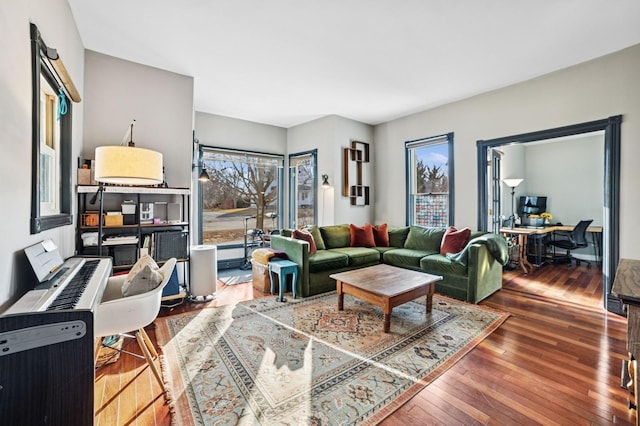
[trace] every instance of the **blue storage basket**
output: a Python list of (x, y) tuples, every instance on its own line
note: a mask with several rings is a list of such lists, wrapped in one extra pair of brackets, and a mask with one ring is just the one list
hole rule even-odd
[(172, 296), (180, 293), (180, 289), (177, 272), (177, 268), (174, 268), (168, 283), (165, 286), (162, 293), (162, 297)]

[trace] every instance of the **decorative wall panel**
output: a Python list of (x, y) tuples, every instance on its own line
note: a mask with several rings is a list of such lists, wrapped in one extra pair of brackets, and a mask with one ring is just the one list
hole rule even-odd
[(364, 142), (355, 141), (351, 141), (350, 147), (343, 148), (343, 196), (350, 198), (350, 205), (370, 205), (370, 189), (369, 185), (365, 185), (363, 181), (363, 167), (369, 163), (369, 144)]

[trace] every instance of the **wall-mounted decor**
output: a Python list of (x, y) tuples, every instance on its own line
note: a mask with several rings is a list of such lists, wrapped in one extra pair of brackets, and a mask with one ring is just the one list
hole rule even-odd
[(351, 141), (350, 147), (343, 148), (343, 195), (350, 198), (350, 205), (370, 205), (369, 196), (370, 187), (363, 182), (363, 165), (369, 162), (369, 144), (364, 142), (355, 141)]

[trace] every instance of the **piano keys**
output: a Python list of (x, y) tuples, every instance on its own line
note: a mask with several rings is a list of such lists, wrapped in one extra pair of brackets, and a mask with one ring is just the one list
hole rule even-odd
[(38, 425), (92, 425), (94, 417), (94, 312), (101, 300), (108, 279), (112, 271), (111, 258), (95, 258), (73, 257), (50, 269), (50, 262), (52, 258), (46, 250), (38, 247), (39, 258), (46, 267), (44, 279), (33, 290), (29, 291), (0, 316), (0, 418), (3, 424)]
[[(4, 314), (25, 313), (52, 310), (51, 305), (56, 303), (56, 298), (65, 290), (69, 292), (67, 288), (70, 283), (75, 280), (74, 284), (85, 288), (75, 288), (71, 295), (78, 298), (72, 306), (68, 306), (63, 309), (94, 310), (100, 302), (108, 279), (112, 271), (112, 265), (111, 258), (99, 258), (95, 259), (78, 257), (73, 257), (66, 260), (59, 268), (60, 273), (40, 284), (33, 290), (28, 292), (8, 309)], [(94, 270), (88, 279), (80, 280), (79, 274), (83, 274), (87, 268)]]

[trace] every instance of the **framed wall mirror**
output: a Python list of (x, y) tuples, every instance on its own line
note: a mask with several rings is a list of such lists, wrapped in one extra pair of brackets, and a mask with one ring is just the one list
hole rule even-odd
[(32, 85), (32, 185), (30, 234), (36, 234), (46, 230), (72, 223), (72, 166), (71, 162), (72, 148), (72, 105), (70, 95), (64, 84), (65, 79), (70, 81), (66, 73), (59, 73), (55, 68), (63, 67), (61, 63), (54, 65), (54, 61), (60, 60), (55, 50), (47, 47), (35, 25), (31, 23)]

